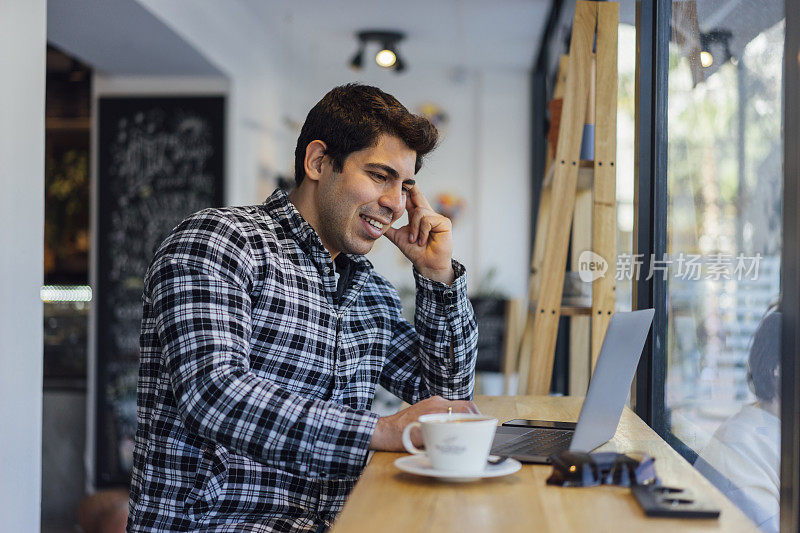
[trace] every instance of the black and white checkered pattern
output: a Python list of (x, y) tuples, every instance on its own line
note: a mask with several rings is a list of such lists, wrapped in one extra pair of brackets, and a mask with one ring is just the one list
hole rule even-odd
[(335, 305), (336, 281), (333, 262), (317, 235), (280, 190), (259, 206), (204, 210), (185, 219), (161, 245), (146, 276), (138, 390), (138, 419), (128, 531), (309, 531), (322, 522), (331, 523), (362, 470), (378, 415), (369, 412), (377, 382), (411, 404), (435, 394), (456, 400), (472, 397), (478, 329), (467, 297), (464, 268), (454, 261), (457, 278), (451, 288), (415, 274), (417, 287), (416, 329), (402, 319), (398, 294), (363, 256), (349, 256), (356, 272), (339, 305)]

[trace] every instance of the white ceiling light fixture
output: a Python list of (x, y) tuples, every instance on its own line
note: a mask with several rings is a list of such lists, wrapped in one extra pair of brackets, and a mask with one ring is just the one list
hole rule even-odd
[(715, 60), (714, 51), (721, 60), (721, 64), (733, 59), (730, 47), (730, 41), (733, 36), (731, 30), (721, 29), (717, 28), (705, 33), (701, 32), (699, 36), (701, 48), (700, 55), (700, 63), (705, 68), (709, 68), (714, 64)]
[(392, 50), (388, 49), (381, 49), (377, 54), (375, 58), (377, 64), (382, 67), (389, 68), (395, 65), (396, 61), (396, 54)]
[(368, 44), (373, 42), (378, 43), (378, 51), (375, 56), (375, 62), (383, 68), (392, 70), (397, 73), (404, 71), (406, 67), (404, 62), (400, 56), (397, 45), (405, 36), (402, 32), (383, 30), (365, 30), (356, 33), (359, 43), (358, 50), (350, 62), (350, 66), (357, 71), (363, 68), (363, 60)]
[(707, 68), (713, 65), (713, 55), (708, 51), (704, 50), (700, 52), (700, 62), (703, 67)]

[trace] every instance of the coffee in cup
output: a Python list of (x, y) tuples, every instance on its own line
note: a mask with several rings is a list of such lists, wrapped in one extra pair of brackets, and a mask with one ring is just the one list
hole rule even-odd
[[(497, 425), (497, 419), (477, 414), (455, 413), (421, 415), (417, 422), (413, 422), (405, 427), (402, 438), (405, 449), (411, 454), (426, 454), (434, 469), (455, 473), (479, 473), (484, 471)], [(421, 429), (425, 450), (419, 450), (412, 443), (410, 433), (415, 426)]]

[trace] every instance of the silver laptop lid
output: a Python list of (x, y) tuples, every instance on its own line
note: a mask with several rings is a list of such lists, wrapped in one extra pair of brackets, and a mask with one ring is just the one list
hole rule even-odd
[(607, 331), (570, 446), (571, 451), (590, 451), (606, 442), (613, 437), (620, 419), (654, 314), (653, 308), (631, 312), (618, 312), (614, 314)]

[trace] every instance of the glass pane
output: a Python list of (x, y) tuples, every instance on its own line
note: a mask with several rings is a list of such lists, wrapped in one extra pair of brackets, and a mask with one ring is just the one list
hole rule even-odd
[(782, 58), (784, 32), (782, 0), (673, 1), (668, 83), (668, 257), (656, 259), (654, 273), (666, 272), (669, 298), (666, 400), (668, 430), (698, 456), (694, 465), (765, 531), (778, 531), (780, 434), (779, 406), (780, 316), (773, 311), (780, 294), (782, 172), (781, 168)]
[[(632, 11), (625, 5), (620, 5), (621, 21), (618, 34), (618, 89), (617, 112), (617, 164), (616, 187), (617, 219), (617, 250), (618, 258), (615, 270), (622, 266), (621, 257), (631, 257), (633, 251), (634, 205), (635, 118), (636, 30), (634, 25), (625, 22), (626, 11)], [(616, 294), (616, 311), (631, 311), (633, 281), (632, 276), (625, 276), (619, 270), (615, 272)]]

